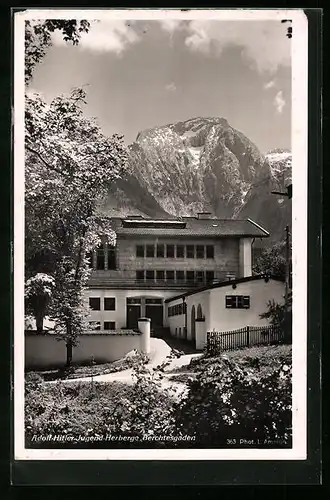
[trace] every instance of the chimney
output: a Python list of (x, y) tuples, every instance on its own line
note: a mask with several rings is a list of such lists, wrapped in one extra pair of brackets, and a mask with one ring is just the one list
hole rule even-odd
[(212, 213), (210, 212), (198, 212), (197, 214), (197, 218), (200, 219), (211, 219), (212, 217)]

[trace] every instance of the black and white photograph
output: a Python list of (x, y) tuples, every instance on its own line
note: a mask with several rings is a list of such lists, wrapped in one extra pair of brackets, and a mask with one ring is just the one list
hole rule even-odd
[(77, 10), (27, 10), (15, 14), (14, 165), (14, 315), (15, 455), (17, 459), (250, 459), (306, 459), (306, 425), (307, 119), (307, 18), (298, 10)]

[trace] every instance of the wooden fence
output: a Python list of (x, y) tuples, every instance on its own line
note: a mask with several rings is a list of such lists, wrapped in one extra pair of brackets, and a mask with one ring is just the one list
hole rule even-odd
[(225, 351), (234, 350), (251, 346), (274, 345), (287, 343), (291, 342), (287, 339), (282, 328), (275, 326), (253, 327), (247, 326), (244, 328), (226, 332), (221, 332), (213, 331), (207, 332), (207, 340), (206, 349), (208, 354), (215, 355)]

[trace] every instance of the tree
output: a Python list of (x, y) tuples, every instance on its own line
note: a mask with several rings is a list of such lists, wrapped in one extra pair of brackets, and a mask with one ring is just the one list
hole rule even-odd
[(81, 89), (74, 89), (69, 96), (56, 97), (49, 105), (38, 94), (26, 95), (25, 132), (25, 185), (26, 239), (28, 270), (38, 265), (53, 276), (55, 284), (51, 309), (57, 333), (67, 342), (67, 365), (72, 361), (72, 348), (78, 340), (80, 334), (86, 327), (87, 316), (89, 312), (84, 301), (84, 293), (89, 274), (87, 254), (101, 242), (101, 234), (105, 236), (110, 243), (115, 241), (115, 235), (111, 228), (110, 220), (99, 212), (98, 208), (107, 191), (108, 184), (122, 175), (127, 165), (127, 151), (120, 136), (105, 137), (94, 119), (84, 117), (83, 106), (86, 101), (85, 92)]
[(279, 304), (272, 300), (267, 303), (267, 311), (259, 315), (261, 319), (267, 319), (271, 325), (279, 326), (285, 334), (287, 341), (291, 340), (292, 328), (292, 293), (289, 293), (288, 298), (288, 302), (286, 305), (285, 303)]
[(259, 275), (265, 275), (281, 277), (285, 277), (286, 264), (285, 259), (285, 243), (286, 242), (282, 241), (278, 243), (269, 248), (266, 248), (262, 250), (253, 267), (253, 273)]
[(54, 278), (46, 274), (38, 273), (33, 277), (29, 278), (26, 283), (25, 290), (25, 308), (27, 312), (32, 314), (35, 317), (37, 333), (39, 334), (43, 333), (43, 321), (48, 311), (55, 284)]
[(78, 20), (48, 19), (44, 21), (25, 21), (25, 81), (27, 85), (30, 81), (35, 67), (42, 60), (46, 53), (48, 48), (52, 45), (52, 39), (51, 35), (54, 31), (58, 30), (62, 31), (64, 41), (72, 42), (74, 46), (79, 43), (80, 37), (83, 32), (88, 33), (91, 24), (86, 20), (76, 21)]

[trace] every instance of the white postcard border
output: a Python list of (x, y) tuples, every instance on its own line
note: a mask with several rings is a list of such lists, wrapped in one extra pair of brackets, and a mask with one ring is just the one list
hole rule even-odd
[[(206, 10), (192, 9), (187, 12), (179, 10), (154, 11), (146, 9), (102, 10), (64, 10), (31, 9), (15, 14), (14, 25), (14, 173), (14, 456), (15, 460), (195, 460), (305, 460), (307, 455), (307, 415), (306, 411), (307, 391), (307, 132), (308, 128), (307, 113), (308, 40), (307, 19), (302, 10), (251, 10), (247, 9), (219, 10)], [(105, 19), (155, 20), (167, 18), (185, 20), (189, 19), (246, 20), (272, 20), (291, 19), (293, 28), (292, 47), (292, 179), (293, 183), (292, 216), (293, 308), (293, 448), (286, 450), (278, 449), (268, 450), (246, 449), (229, 450), (213, 449), (173, 449), (161, 450), (155, 449), (133, 450), (48, 450), (26, 449), (24, 445), (24, 88), (24, 20), (48, 18)]]

